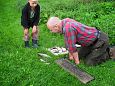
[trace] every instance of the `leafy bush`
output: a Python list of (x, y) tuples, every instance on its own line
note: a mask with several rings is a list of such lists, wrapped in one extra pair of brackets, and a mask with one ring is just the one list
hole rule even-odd
[(100, 29), (108, 34), (110, 38), (110, 44), (115, 43), (115, 41), (112, 40), (115, 39), (115, 33), (113, 32), (115, 21), (114, 23), (115, 19), (114, 15), (115, 13), (115, 2), (108, 2), (104, 0), (99, 1), (89, 0), (68, 0), (65, 2), (64, 0), (58, 1), (52, 1), (48, 3), (47, 2), (47, 6), (43, 5), (42, 6), (42, 1), (41, 4), (42, 8), (41, 17), (41, 23), (43, 23), (43, 24), (47, 22), (47, 19), (51, 16), (57, 16), (61, 18), (62, 19), (67, 17), (75, 19), (78, 21), (90, 26), (92, 26), (100, 28)]

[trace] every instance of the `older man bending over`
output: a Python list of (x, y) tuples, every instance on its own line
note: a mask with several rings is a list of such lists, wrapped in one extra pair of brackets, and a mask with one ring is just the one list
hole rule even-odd
[[(98, 30), (94, 27), (90, 27), (83, 24), (79, 22), (69, 18), (64, 18), (66, 19), (61, 20), (57, 17), (52, 17), (48, 19), (47, 25), (48, 29), (52, 31), (54, 33), (62, 33), (64, 35), (66, 47), (68, 49), (69, 53), (69, 58), (70, 60), (74, 60), (76, 64), (79, 64), (80, 63), (79, 59), (82, 58), (83, 58), (86, 64), (91, 65), (95, 65), (103, 62), (110, 58), (109, 53), (109, 41), (108, 36), (104, 33)], [(82, 46), (79, 51), (77, 49), (75, 45), (76, 44), (80, 44)]]

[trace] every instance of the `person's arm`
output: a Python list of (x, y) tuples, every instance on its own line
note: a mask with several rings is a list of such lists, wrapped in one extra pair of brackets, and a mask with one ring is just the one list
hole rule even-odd
[(69, 56), (70, 60), (72, 57), (74, 59), (76, 64), (79, 64), (79, 61), (77, 49), (75, 45), (77, 41), (76, 36), (78, 34), (76, 34), (74, 29), (71, 25), (71, 23), (67, 23), (65, 27), (64, 26), (65, 30), (66, 30), (64, 35), (65, 39), (66, 48), (67, 48), (69, 52)]
[(74, 58), (72, 54), (70, 52), (69, 54), (69, 58), (70, 60), (74, 60)]
[[(79, 61), (78, 52), (76, 51), (77, 52), (69, 53), (69, 58), (72, 58), (74, 59), (76, 64), (77, 64), (81, 63)], [(71, 56), (72, 57), (70, 57), (70, 56)]]
[(35, 18), (35, 20), (33, 24), (35, 25), (33, 26), (37, 26), (39, 22), (40, 18), (40, 6), (38, 5), (36, 9)]
[(27, 9), (25, 7), (22, 11), (21, 22), (22, 26), (25, 28), (29, 28), (28, 25), (27, 13)]

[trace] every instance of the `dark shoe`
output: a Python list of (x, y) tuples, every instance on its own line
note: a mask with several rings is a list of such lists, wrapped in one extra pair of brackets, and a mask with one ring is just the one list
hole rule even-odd
[(33, 44), (33, 48), (38, 48), (38, 45), (37, 44)]
[(111, 57), (114, 61), (115, 59), (115, 46), (113, 47), (111, 47), (110, 50), (110, 59)]
[(29, 41), (25, 41), (25, 48), (29, 48)]
[(38, 48), (37, 40), (32, 39), (32, 44), (33, 48)]

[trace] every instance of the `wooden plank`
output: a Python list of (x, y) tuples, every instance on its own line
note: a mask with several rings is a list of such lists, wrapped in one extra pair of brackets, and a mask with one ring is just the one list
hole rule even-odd
[(71, 64), (69, 60), (62, 58), (57, 60), (56, 59), (56, 63), (66, 70), (71, 74), (78, 78), (81, 82), (85, 84), (94, 79), (93, 77), (82, 70), (80, 68), (76, 67), (77, 66), (72, 64), (72, 62)]

